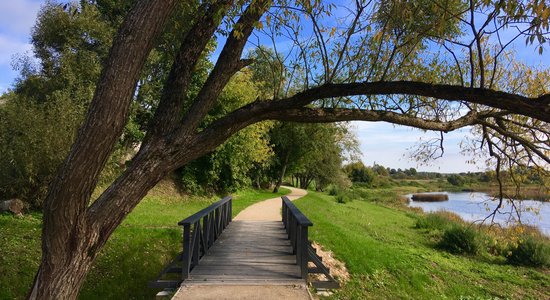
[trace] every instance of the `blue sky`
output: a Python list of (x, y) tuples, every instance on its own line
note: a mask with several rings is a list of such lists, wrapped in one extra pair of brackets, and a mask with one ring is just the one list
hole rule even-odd
[[(359, 139), (364, 163), (368, 165), (375, 163), (394, 168), (407, 168), (414, 167), (420, 170), (446, 172), (480, 171), (484, 169), (484, 163), (480, 162), (478, 166), (466, 163), (471, 158), (461, 154), (459, 145), (469, 133), (468, 129), (450, 133), (445, 136), (445, 156), (427, 165), (419, 165), (410, 155), (410, 150), (422, 138), (429, 138), (434, 134), (404, 127), (398, 127), (385, 123), (352, 122), (352, 126)], [(11, 87), (18, 73), (13, 68), (12, 64), (14, 57), (32, 51), (30, 43), (30, 32), (40, 7), (45, 1), (41, 0), (0, 0), (0, 93), (4, 92)], [(527, 62), (533, 65), (549, 65), (545, 60), (548, 55), (539, 56), (534, 48), (528, 47), (518, 47), (518, 56), (523, 58)]]
[(6, 91), (12, 84), (18, 73), (12, 69), (12, 63), (14, 55), (23, 54), (32, 49), (29, 43), (31, 29), (34, 24), (36, 17), (41, 5), (45, 1), (39, 0), (4, 0), (0, 2), (0, 93)]

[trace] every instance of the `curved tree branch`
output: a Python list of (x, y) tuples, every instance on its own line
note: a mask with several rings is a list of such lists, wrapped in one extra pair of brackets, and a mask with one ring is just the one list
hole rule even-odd
[(320, 99), (349, 96), (370, 95), (388, 95), (399, 94), (432, 97), (437, 99), (453, 101), (466, 101), (491, 107), (505, 110), (511, 113), (518, 114), (541, 120), (546, 122), (550, 122), (550, 94), (542, 95), (536, 98), (531, 98), (516, 94), (488, 89), (476, 88), (471, 88), (453, 85), (441, 84), (435, 84), (413, 81), (395, 81), (391, 82), (371, 82), (357, 83), (327, 84), (298, 93), (293, 96), (279, 101), (285, 104), (282, 106), (300, 107)]

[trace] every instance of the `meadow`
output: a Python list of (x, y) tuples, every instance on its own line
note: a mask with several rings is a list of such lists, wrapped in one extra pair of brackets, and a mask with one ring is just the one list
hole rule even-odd
[[(305, 197), (296, 201), (296, 205), (307, 215), (314, 224), (310, 231), (310, 238), (318, 242), (334, 253), (336, 258), (344, 262), (349, 270), (352, 279), (329, 298), (334, 299), (550, 299), (550, 273), (547, 267), (527, 267), (508, 264), (503, 256), (490, 254), (484, 248), (477, 254), (453, 254), (438, 247), (443, 231), (437, 226), (425, 226), (419, 225), (427, 217), (418, 211), (405, 209), (399, 197), (404, 191), (411, 191), (415, 188), (399, 188), (362, 190), (362, 197), (344, 202), (338, 201), (336, 197), (321, 193), (311, 192)], [(453, 222), (449, 219), (444, 225)], [(453, 221), (460, 224), (460, 219)]]
[[(547, 265), (536, 267), (509, 264), (505, 256), (506, 246), (501, 246), (483, 229), (481, 246), (475, 254), (449, 252), (439, 246), (447, 228), (469, 225), (449, 214), (435, 217), (406, 207), (400, 195), (427, 189), (414, 184), (380, 188), (355, 187), (347, 193), (345, 198), (313, 191), (295, 203), (315, 224), (310, 230), (310, 238), (334, 253), (335, 257), (344, 262), (349, 270), (351, 279), (327, 299), (550, 299), (550, 272)], [(116, 231), (100, 254), (82, 289), (79, 299), (152, 299), (157, 290), (147, 288), (147, 282), (156, 278), (157, 274), (181, 249), (181, 229), (176, 225), (178, 221), (205, 207), (220, 197), (182, 196), (174, 187), (165, 184), (155, 188), (136, 208)], [(24, 299), (31, 284), (40, 259), (41, 213), (32, 213), (20, 218), (5, 214), (0, 215), (0, 299)], [(268, 191), (246, 190), (234, 194), (233, 214), (258, 201), (286, 194), (288, 190), (282, 188), (278, 195)]]
[[(187, 196), (178, 193), (172, 184), (164, 182), (154, 188), (128, 216), (117, 229), (101, 252), (87, 277), (79, 298), (84, 299), (153, 299), (158, 290), (147, 288), (147, 282), (155, 279), (164, 266), (180, 252), (182, 231), (177, 222), (218, 200), (219, 196), (211, 197)], [(8, 214), (0, 214), (0, 299), (24, 299), (31, 285), (40, 261), (41, 247), (40, 240), (42, 218), (40, 213), (31, 213), (19, 218)], [(250, 189), (235, 193), (233, 203), (233, 216), (254, 202), (287, 194), (289, 189), (281, 189), (277, 195), (267, 191), (261, 191)]]

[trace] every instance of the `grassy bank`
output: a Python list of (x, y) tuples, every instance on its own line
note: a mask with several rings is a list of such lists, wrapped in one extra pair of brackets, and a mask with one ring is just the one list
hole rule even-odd
[[(156, 278), (161, 269), (181, 250), (181, 228), (177, 227), (177, 222), (216, 201), (218, 197), (209, 198), (201, 197), (191, 197), (180, 195), (171, 185), (161, 185), (154, 189), (134, 210), (116, 230), (102, 251), (87, 278), (80, 295), (80, 299), (153, 299), (157, 291), (147, 288), (147, 282)], [(0, 214), (0, 299), (24, 299), (39, 265), (40, 255), (41, 213), (32, 213), (21, 218), (6, 214)], [(279, 194), (274, 194), (268, 191), (246, 190), (234, 194), (233, 213), (235, 215), (249, 205), (262, 200), (286, 194), (290, 191), (282, 188)]]
[(492, 299), (496, 298), (529, 299), (550, 299), (550, 275), (547, 269), (541, 269), (507, 265), (501, 257), (485, 255), (471, 256), (455, 255), (438, 249), (431, 232), (414, 228), (419, 217), (414, 213), (394, 208), (400, 206), (394, 189), (380, 189), (372, 191), (363, 191), (366, 201), (355, 200), (344, 203), (338, 203), (334, 196), (312, 192), (307, 196), (294, 202), (315, 223), (311, 230), (311, 239), (316, 240), (335, 253), (336, 257), (344, 261), (350, 270), (352, 279), (340, 290), (330, 297), (334, 299), (396, 299), (400, 298), (429, 299)]

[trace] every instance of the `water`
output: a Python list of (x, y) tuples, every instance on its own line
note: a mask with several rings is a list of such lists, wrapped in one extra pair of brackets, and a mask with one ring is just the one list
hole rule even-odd
[[(426, 212), (431, 212), (444, 210), (456, 213), (462, 218), (467, 221), (483, 221), (496, 207), (499, 201), (492, 201), (493, 198), (484, 193), (472, 193), (466, 192), (452, 193), (448, 192), (449, 201), (437, 202), (415, 202), (410, 199), (411, 195), (407, 195), (410, 207), (420, 207)], [(550, 236), (550, 203), (530, 200), (524, 200), (522, 201), (515, 201), (515, 205), (520, 209), (521, 223), (532, 225), (537, 227), (546, 235)], [(511, 204), (505, 200), (503, 206), (497, 214), (494, 221), (505, 226), (517, 223), (517, 217), (516, 213), (510, 214), (511, 208)], [(490, 220), (485, 221), (490, 223)]]

